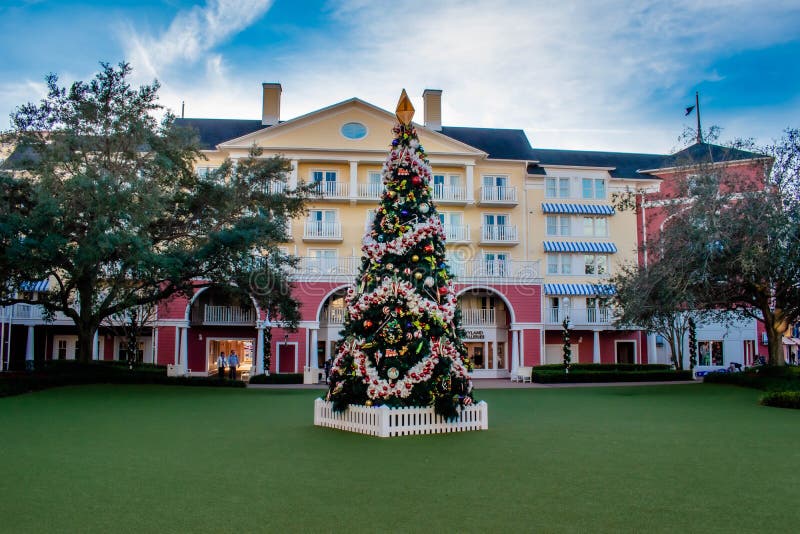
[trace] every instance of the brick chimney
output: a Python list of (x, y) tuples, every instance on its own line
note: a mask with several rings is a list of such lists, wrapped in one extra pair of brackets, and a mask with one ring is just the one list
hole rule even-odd
[(426, 89), (423, 91), (424, 111), (424, 125), (428, 128), (437, 131), (441, 131), (442, 127), (441, 108), (441, 100), (442, 90), (436, 89)]
[(263, 126), (269, 126), (278, 124), (280, 117), (280, 100), (282, 88), (280, 83), (263, 83), (262, 122)]

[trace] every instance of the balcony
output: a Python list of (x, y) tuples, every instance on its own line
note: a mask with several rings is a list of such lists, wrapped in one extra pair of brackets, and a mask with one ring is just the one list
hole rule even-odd
[(517, 245), (519, 242), (518, 238), (517, 225), (482, 225), (481, 230), (481, 244)]
[(337, 222), (306, 221), (304, 226), (303, 241), (342, 241), (341, 223)]
[(495, 309), (491, 308), (484, 309), (472, 308), (461, 308), (461, 325), (465, 327), (488, 327), (505, 326), (505, 313), (497, 314)]
[(539, 261), (501, 260), (469, 260), (467, 261), (452, 261), (448, 263), (451, 272), (456, 278), (456, 282), (466, 283), (481, 282), (495, 282), (534, 283), (539, 283)]
[(325, 181), (323, 182), (317, 182), (312, 185), (314, 185), (313, 190), (323, 199), (345, 199), (349, 198), (349, 183), (343, 182), (333, 182)]
[(346, 310), (345, 308), (334, 307), (330, 307), (325, 310), (323, 323), (327, 323), (329, 325), (342, 325), (344, 321)]
[(40, 320), (42, 317), (42, 307), (35, 305), (18, 303), (13, 305), (12, 315), (13, 319), (26, 320)]
[(449, 225), (445, 224), (444, 228), (446, 236), (446, 241), (450, 243), (468, 243), (470, 240), (470, 229), (469, 225)]
[(328, 258), (310, 257), (299, 257), (299, 261), (292, 276), (310, 281), (321, 279), (336, 278), (349, 282), (353, 282), (353, 278), (356, 274), (361, 263), (361, 259), (357, 257)]
[(364, 184), (358, 184), (358, 200), (379, 200), (383, 192), (385, 186), (381, 183), (368, 183)]
[(586, 326), (609, 326), (612, 322), (612, 313), (610, 307), (596, 308), (576, 307), (574, 306), (569, 308), (561, 308), (551, 307), (546, 310), (546, 323), (550, 325), (561, 325), (566, 317), (568, 316), (571, 324), (575, 326), (585, 325)]
[(435, 184), (432, 187), (432, 198), (439, 204), (465, 204), (467, 200), (466, 191), (465, 187), (451, 185)]
[(506, 186), (482, 186), (479, 203), (483, 205), (506, 206), (513, 206), (518, 203), (517, 196), (517, 191), (516, 187)]
[(210, 325), (245, 326), (255, 326), (256, 320), (255, 310), (252, 308), (243, 308), (236, 306), (221, 306), (207, 305), (204, 307), (203, 320), (203, 325)]

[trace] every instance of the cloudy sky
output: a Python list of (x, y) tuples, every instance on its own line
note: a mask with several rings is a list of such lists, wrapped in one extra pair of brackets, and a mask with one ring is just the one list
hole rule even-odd
[(280, 82), (283, 86), (281, 119), (288, 119), (355, 96), (387, 109), (393, 109), (401, 89), (405, 86), (419, 110), (423, 88), (443, 89), (443, 121), (445, 125), (523, 128), (535, 147), (667, 153), (679, 146), (678, 135), (695, 120), (683, 112), (700, 90), (703, 126), (720, 125), (724, 139), (751, 137), (766, 144), (789, 126), (800, 127), (800, 1), (794, 0), (583, 0), (439, 0), (391, 2), (376, 0), (311, 1), (289, 0), (0, 0), (0, 130), (9, 127), (8, 115), (17, 105), (42, 97), (44, 74), (56, 72), (64, 83), (92, 77), (100, 61), (130, 61), (138, 84), (160, 80), (162, 104), (179, 113), (182, 101), (186, 102), (186, 117), (260, 118), (261, 82)]

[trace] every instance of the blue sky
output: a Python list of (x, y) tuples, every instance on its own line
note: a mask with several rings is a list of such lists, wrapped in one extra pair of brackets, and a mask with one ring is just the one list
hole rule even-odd
[(83, 0), (0, 0), (0, 114), (0, 129), (8, 127), (7, 115), (18, 105), (42, 97), (44, 75), (55, 71), (64, 83), (93, 77), (99, 61), (131, 61), (137, 83), (160, 80), (162, 104), (177, 112), (185, 99), (187, 117), (260, 118), (261, 81), (283, 83), (282, 119), (288, 119), (354, 96), (392, 110), (402, 87), (406, 88), (419, 110), (425, 87), (443, 89), (443, 121), (445, 125), (522, 128), (536, 147), (666, 153), (678, 147), (678, 135), (695, 121), (682, 112), (700, 90), (703, 126), (720, 125), (723, 139), (751, 137), (764, 144), (780, 136), (784, 128), (800, 125), (800, 2), (785, 0), (563, 1), (513, 0), (455, 0), (388, 2), (373, 0), (312, 1), (294, 0)]

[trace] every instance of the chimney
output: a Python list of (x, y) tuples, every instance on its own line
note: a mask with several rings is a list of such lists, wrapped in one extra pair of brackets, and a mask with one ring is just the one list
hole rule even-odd
[(441, 100), (442, 90), (436, 89), (426, 89), (423, 91), (424, 111), (424, 125), (428, 128), (437, 131), (441, 131), (442, 127), (441, 110)]
[(262, 124), (268, 126), (278, 124), (280, 117), (280, 100), (282, 88), (280, 83), (263, 83)]

